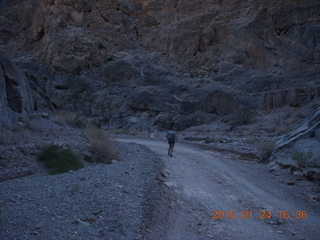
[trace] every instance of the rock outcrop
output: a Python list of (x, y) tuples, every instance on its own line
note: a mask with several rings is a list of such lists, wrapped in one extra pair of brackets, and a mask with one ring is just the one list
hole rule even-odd
[(271, 91), (263, 93), (261, 95), (260, 109), (265, 111), (272, 110), (276, 108), (280, 108), (286, 106), (299, 107), (312, 101), (320, 98), (320, 86), (315, 87), (295, 88), (275, 91)]
[(0, 126), (8, 126), (13, 123), (16, 118), (18, 114), (29, 113), (34, 110), (34, 102), (32, 97), (30, 88), (29, 83), (26, 77), (23, 72), (19, 71), (15, 65), (8, 59), (0, 55)]

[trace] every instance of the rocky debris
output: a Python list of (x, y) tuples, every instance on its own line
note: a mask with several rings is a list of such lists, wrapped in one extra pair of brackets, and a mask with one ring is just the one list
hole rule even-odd
[(280, 165), (275, 162), (270, 162), (268, 165), (268, 171), (271, 172), (275, 172), (279, 170), (281, 168)]
[(295, 178), (295, 179), (299, 181), (299, 180), (303, 180), (304, 178), (304, 174), (300, 171), (295, 171), (293, 174), (293, 175)]
[(285, 146), (299, 139), (300, 138), (302, 138), (313, 131), (317, 131), (317, 128), (320, 124), (320, 108), (318, 108), (312, 112), (309, 117), (306, 118), (295, 130), (284, 136), (283, 136), (278, 140), (277, 145), (277, 149), (275, 149), (275, 152)]
[(280, 155), (279, 155), (276, 161), (275, 161), (281, 168), (286, 169), (292, 169), (294, 171), (299, 169), (299, 166), (297, 162), (293, 160), (290, 154), (284, 153)]
[[(104, 238), (121, 240), (128, 239), (141, 239), (144, 232), (145, 225), (149, 224), (154, 207), (153, 203), (159, 196), (159, 185), (156, 179), (161, 170), (157, 157), (146, 148), (135, 144), (119, 143), (122, 155), (122, 161), (117, 164), (105, 165), (93, 165), (77, 171), (56, 175), (37, 174), (16, 179), (8, 180), (0, 183), (1, 194), (0, 198), (1, 206), (1, 218), (0, 235), (2, 240), (29, 237), (63, 239), (76, 237), (77, 239)], [(130, 177), (123, 172), (130, 171)]]
[(320, 170), (318, 169), (309, 169), (305, 171), (304, 174), (306, 178), (312, 181), (315, 181), (320, 182)]
[(308, 117), (295, 129), (291, 132), (279, 138), (276, 148), (272, 154), (271, 159), (278, 163), (281, 167), (286, 168), (290, 168), (294, 174), (297, 170), (306, 169), (303, 173), (309, 180), (319, 181), (319, 173), (318, 175), (320, 165), (319, 160), (320, 153), (319, 148), (319, 141), (317, 137), (317, 133), (319, 129), (320, 120), (319, 119), (320, 113), (320, 109), (318, 108)]

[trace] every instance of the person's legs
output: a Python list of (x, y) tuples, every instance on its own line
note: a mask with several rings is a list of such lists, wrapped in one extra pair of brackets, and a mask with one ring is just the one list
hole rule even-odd
[(168, 153), (169, 157), (171, 153), (171, 146), (172, 144), (169, 140), (168, 143)]
[(172, 156), (174, 145), (174, 143), (171, 143), (169, 146), (169, 154), (171, 158)]

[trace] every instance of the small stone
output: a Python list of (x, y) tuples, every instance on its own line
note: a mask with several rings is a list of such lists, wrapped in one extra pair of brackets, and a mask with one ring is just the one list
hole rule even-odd
[(29, 233), (31, 234), (29, 235), (31, 235), (35, 236), (39, 234), (37, 231), (33, 231)]
[(288, 185), (295, 185), (296, 182), (295, 181), (291, 181), (286, 184)]
[(303, 180), (304, 176), (302, 172), (300, 171), (295, 171), (293, 174), (297, 180)]
[(168, 174), (164, 172), (161, 172), (161, 176), (164, 178), (167, 178), (168, 176)]
[(90, 223), (89, 223), (85, 221), (83, 221), (79, 219), (77, 219), (76, 222), (81, 224), (85, 226), (90, 226)]
[(20, 121), (18, 123), (17, 121), (17, 126), (21, 128), (23, 128), (27, 125), (26, 124)]
[(167, 187), (172, 188), (176, 187), (176, 185), (172, 182), (163, 182)]
[(42, 112), (42, 114), (41, 114), (43, 118), (48, 118), (49, 116), (50, 115), (46, 112)]
[(113, 164), (117, 163), (118, 161), (119, 160), (112, 159), (111, 162)]

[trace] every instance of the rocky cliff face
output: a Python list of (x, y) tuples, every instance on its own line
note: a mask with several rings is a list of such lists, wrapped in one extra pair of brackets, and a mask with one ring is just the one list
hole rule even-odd
[[(320, 20), (319, 15), (320, 5), (318, 0), (298, 1), (287, 0), (275, 1), (234, 0), (198, 1), (171, 0), (167, 1), (130, 0), (104, 1), (42, 0), (4, 1), (0, 2), (0, 46), (5, 55), (9, 57), (25, 72), (26, 78), (31, 84), (38, 108), (58, 109), (65, 108), (93, 117), (101, 124), (108, 128), (125, 128), (136, 127), (146, 129), (156, 126), (165, 127), (173, 120), (180, 130), (190, 126), (209, 122), (220, 116), (233, 114), (237, 109), (271, 109), (293, 104), (295, 92), (302, 87), (312, 88), (319, 85), (320, 43)], [(303, 98), (298, 105), (305, 104)], [(320, 94), (314, 93), (316, 99)], [(306, 102), (310, 101), (308, 96)]]
[(9, 60), (0, 56), (0, 116), (1, 114), (0, 122), (0, 126), (4, 127), (8, 126), (13, 123), (18, 114), (31, 113), (34, 109), (34, 102), (32, 97), (30, 88), (29, 83), (25, 76), (22, 72), (18, 70), (16, 66)]

